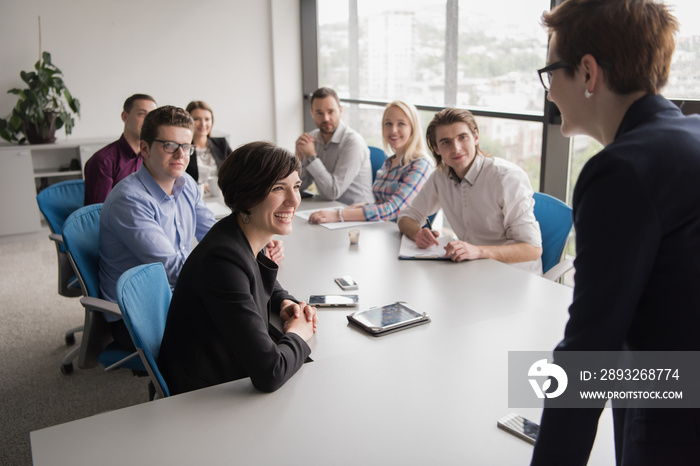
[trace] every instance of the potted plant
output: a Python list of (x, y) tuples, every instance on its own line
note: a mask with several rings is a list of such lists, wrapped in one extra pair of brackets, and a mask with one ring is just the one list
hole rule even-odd
[(0, 119), (0, 137), (10, 142), (24, 143), (26, 140), (33, 144), (50, 143), (55, 142), (55, 130), (65, 127), (66, 135), (70, 134), (75, 123), (73, 114), (79, 116), (80, 104), (78, 99), (73, 98), (63, 81), (62, 73), (51, 61), (51, 54), (43, 51), (42, 57), (34, 64), (35, 71), (26, 72), (21, 70), (20, 76), (27, 85), (26, 89), (11, 88), (8, 93), (18, 95), (19, 99), (8, 119)]

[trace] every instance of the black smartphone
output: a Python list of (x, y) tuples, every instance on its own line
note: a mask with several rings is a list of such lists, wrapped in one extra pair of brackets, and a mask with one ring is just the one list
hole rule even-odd
[(525, 441), (534, 445), (539, 431), (539, 425), (521, 416), (514, 413), (510, 413), (497, 421), (498, 427), (512, 434)]

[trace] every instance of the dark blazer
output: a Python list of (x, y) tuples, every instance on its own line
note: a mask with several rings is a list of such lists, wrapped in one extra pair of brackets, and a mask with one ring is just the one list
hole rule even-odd
[[(208, 137), (207, 145), (215, 160), (218, 168), (219, 168), (225, 159), (232, 151), (225, 137)], [(190, 174), (195, 179), (193, 180), (198, 181), (199, 173), (196, 154), (192, 156), (191, 155), (189, 163), (186, 169), (186, 173)]]
[[(700, 219), (700, 116), (685, 117), (675, 105), (659, 96), (646, 96), (634, 103), (624, 116), (613, 142), (590, 160), (582, 170), (574, 191), (573, 204), (577, 253), (574, 297), (564, 337), (555, 350), (554, 361), (562, 351), (619, 351), (625, 349), (641, 351), (700, 351), (700, 343)], [(613, 401), (617, 463), (626, 465), (697, 464), (700, 460), (700, 409), (618, 409)], [(586, 464), (595, 435), (602, 406), (597, 409), (557, 409), (549, 407), (554, 401), (546, 401), (532, 463), (536, 465), (564, 464), (573, 465)]]
[(271, 310), (278, 313), (283, 299), (293, 299), (276, 281), (278, 266), (261, 253), (255, 256), (233, 214), (214, 225), (188, 258), (179, 275), (170, 306), (159, 356), (157, 362), (172, 395), (250, 376), (255, 388), (264, 391), (273, 391), (281, 387), (301, 366), (312, 350), (298, 334), (288, 333), (275, 342), (269, 333), (269, 317)]

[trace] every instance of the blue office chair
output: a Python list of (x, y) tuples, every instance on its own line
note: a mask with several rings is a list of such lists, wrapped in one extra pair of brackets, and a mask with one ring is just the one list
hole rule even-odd
[(382, 166), (387, 157), (384, 151), (378, 147), (372, 146), (368, 146), (370, 151), (370, 157), (372, 172), (372, 182), (374, 182), (376, 178), (376, 173)]
[[(80, 300), (85, 310), (84, 331), (78, 354), (78, 366), (83, 369), (95, 367), (98, 363), (104, 365), (107, 371), (120, 367), (143, 371), (146, 369), (137, 357), (139, 353), (126, 351), (114, 342), (108, 325), (102, 313), (105, 313), (121, 317), (118, 305), (99, 298), (99, 283), (98, 279), (99, 259), (98, 243), (99, 237), (99, 220), (102, 204), (93, 204), (79, 209), (71, 214), (63, 225), (63, 238), (69, 259), (74, 269), (84, 296)], [(73, 371), (72, 361), (62, 365), (61, 370), (65, 375)]]
[[(83, 206), (85, 186), (84, 180), (71, 180), (53, 184), (42, 190), (36, 197), (39, 208), (48, 223), (50, 231), (49, 239), (53, 241), (56, 247), (58, 271), (58, 294), (65, 297), (76, 297), (81, 296), (81, 289), (67, 255), (62, 236), (63, 223), (72, 212)], [(70, 346), (75, 343), (75, 333), (82, 331), (84, 327), (78, 326), (67, 331), (64, 336), (66, 345)], [(64, 357), (64, 364), (72, 361), (77, 354), (79, 348), (75, 348)]]
[(539, 223), (542, 236), (542, 247), (543, 251), (541, 257), (544, 277), (556, 281), (565, 273), (573, 267), (573, 262), (561, 258), (573, 224), (572, 208), (557, 198), (544, 193), (534, 193), (533, 197), (535, 201), (534, 214)]
[(117, 283), (116, 291), (118, 304), (124, 321), (142, 362), (148, 373), (155, 390), (155, 398), (169, 397), (169, 390), (157, 365), (158, 356), (167, 318), (168, 311), (172, 295), (166, 273), (162, 263), (153, 263), (135, 267), (122, 274)]

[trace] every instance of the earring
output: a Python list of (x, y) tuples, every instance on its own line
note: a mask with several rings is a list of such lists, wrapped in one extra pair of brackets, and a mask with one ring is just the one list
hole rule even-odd
[(590, 99), (594, 94), (591, 92), (590, 92), (586, 89), (584, 93), (584, 96), (588, 99)]
[(241, 215), (243, 223), (245, 224), (249, 224), (250, 220), (248, 214), (244, 213), (241, 214)]

